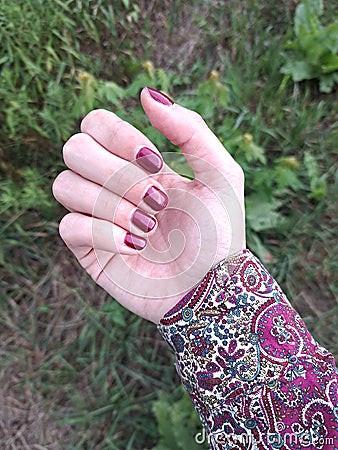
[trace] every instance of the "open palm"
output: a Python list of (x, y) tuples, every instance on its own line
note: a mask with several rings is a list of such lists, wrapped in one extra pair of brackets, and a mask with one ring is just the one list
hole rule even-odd
[[(245, 244), (243, 187), (244, 181), (242, 171), (203, 121), (197, 114), (178, 105), (155, 100), (146, 87), (141, 94), (142, 105), (152, 125), (167, 137), (171, 142), (180, 147), (194, 173), (194, 179), (190, 180), (177, 174), (165, 164), (161, 167), (161, 157), (156, 147), (142, 133), (112, 113), (104, 110), (97, 110), (88, 114), (81, 124), (81, 132), (73, 137), (64, 145), (64, 160), (70, 170), (62, 172), (54, 182), (53, 191), (58, 201), (71, 211), (61, 221), (59, 234), (91, 277), (120, 303), (140, 316), (157, 323), (165, 313), (196, 285), (210, 268), (224, 258), (244, 248)], [(136, 158), (142, 148), (149, 149), (144, 157)]]

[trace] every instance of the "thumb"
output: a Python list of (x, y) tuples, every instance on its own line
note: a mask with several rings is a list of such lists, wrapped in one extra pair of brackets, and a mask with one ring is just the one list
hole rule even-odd
[(165, 95), (151, 88), (147, 87), (141, 91), (141, 102), (144, 110), (152, 125), (175, 145), (180, 147), (194, 173), (196, 178), (209, 185), (216, 173), (222, 174), (232, 186), (237, 185), (239, 181), (243, 179), (242, 170), (223, 146), (198, 113), (185, 108), (175, 103)]

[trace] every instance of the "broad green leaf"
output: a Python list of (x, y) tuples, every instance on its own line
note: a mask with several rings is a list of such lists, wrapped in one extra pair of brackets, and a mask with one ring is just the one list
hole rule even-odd
[(287, 61), (285, 65), (280, 69), (282, 73), (292, 76), (293, 81), (297, 82), (317, 78), (320, 80), (320, 92), (331, 92), (334, 86), (336, 77), (328, 77), (325, 75), (338, 71), (338, 23), (334, 22), (324, 27), (320, 23), (319, 18), (323, 11), (323, 2), (318, 0), (304, 0), (297, 7), (294, 20), (296, 38), (292, 42), (288, 42), (285, 47), (292, 52), (283, 56)]
[(165, 71), (161, 69), (157, 69), (155, 72), (155, 76), (159, 86), (160, 86), (160, 90), (167, 92), (170, 90), (170, 81), (168, 76)]
[(308, 80), (313, 78), (317, 75), (312, 65), (308, 62), (303, 60), (304, 61), (288, 61), (281, 69), (282, 73), (291, 75), (294, 81), (297, 82), (307, 79)]
[(338, 57), (337, 55), (329, 54), (323, 58), (321, 67), (324, 74), (325, 74), (338, 71)]
[(289, 167), (284, 166), (280, 165), (277, 165), (274, 170), (273, 175), (277, 184), (277, 188), (280, 190), (289, 187), (296, 191), (301, 187), (301, 182), (300, 182), (296, 172), (292, 169)]
[(266, 162), (266, 158), (264, 153), (264, 149), (256, 144), (252, 141), (250, 142), (246, 142), (245, 139), (245, 135), (244, 136), (242, 149), (248, 162), (255, 161), (259, 161), (263, 164), (267, 163)]
[(335, 84), (338, 83), (338, 72), (330, 74), (326, 75), (323, 75), (320, 79), (320, 92), (326, 93), (330, 93), (332, 90)]
[(276, 210), (281, 206), (281, 202), (275, 199), (271, 201), (266, 201), (256, 194), (252, 194), (246, 198), (246, 216), (249, 227), (253, 230), (257, 232), (274, 228), (282, 223), (284, 220), (281, 214)]
[(319, 174), (319, 167), (316, 159), (314, 155), (309, 152), (306, 152), (304, 156), (304, 164), (307, 170), (308, 176), (309, 177), (311, 181), (318, 178)]
[(200, 450), (200, 445), (195, 442), (194, 437), (194, 430), (191, 425), (195, 422), (193, 420), (196, 413), (193, 409), (191, 401), (187, 395), (184, 395), (181, 400), (173, 405), (171, 414), (173, 427), (173, 432), (175, 436), (177, 445), (180, 450)]
[(300, 36), (307, 33), (314, 33), (318, 32), (321, 27), (319, 19), (323, 11), (323, 4), (322, 0), (305, 0), (297, 6), (295, 14), (295, 24), (294, 22), (295, 32), (296, 36)]
[(311, 188), (311, 192), (310, 197), (317, 201), (319, 201), (327, 196), (327, 191), (328, 191), (327, 187), (327, 183), (325, 179), (321, 178), (316, 181), (316, 182)]
[(338, 50), (338, 22), (335, 22), (328, 25), (324, 28), (322, 30), (320, 34), (320, 37), (322, 42), (326, 49), (333, 53), (334, 54), (336, 54)]
[(148, 73), (142, 72), (136, 76), (132, 82), (128, 87), (125, 92), (126, 97), (137, 97), (139, 94), (140, 90), (152, 83), (153, 80)]
[(230, 94), (228, 87), (226, 85), (219, 83), (218, 82), (217, 91), (217, 100), (220, 106), (221, 106), (225, 108), (227, 107), (229, 102)]
[(108, 82), (101, 82), (99, 85), (97, 93), (98, 97), (103, 99), (113, 104), (114, 105), (119, 106), (120, 102), (120, 100), (124, 98), (125, 94), (125, 90), (116, 84), (116, 83), (110, 81)]
[(153, 407), (153, 412), (157, 420), (158, 426), (158, 430), (162, 438), (161, 445), (160, 447), (157, 447), (157, 449), (168, 449), (168, 450), (177, 448), (174, 436), (172, 427), (171, 414), (170, 415), (171, 409), (171, 405), (166, 401), (163, 398), (154, 402)]
[(304, 164), (307, 170), (308, 176), (310, 180), (310, 188), (311, 190), (310, 197), (318, 201), (325, 197), (327, 195), (327, 191), (326, 174), (322, 174), (316, 158), (309, 152), (307, 152), (304, 157)]

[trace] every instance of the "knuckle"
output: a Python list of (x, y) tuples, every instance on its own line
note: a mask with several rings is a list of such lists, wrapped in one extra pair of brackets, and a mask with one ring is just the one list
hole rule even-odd
[(174, 138), (170, 138), (174, 144), (179, 146), (183, 149), (189, 146), (199, 134), (206, 126), (206, 124), (204, 120), (200, 114), (194, 111), (190, 110), (188, 116), (188, 123), (186, 128), (182, 132), (179, 136), (174, 136)]
[(52, 192), (55, 198), (58, 199), (60, 198), (60, 193), (62, 189), (63, 180), (62, 182), (63, 176), (63, 172), (57, 176), (52, 185)]
[(119, 118), (110, 123), (109, 132), (108, 142), (109, 146), (113, 146), (115, 141), (118, 139), (119, 135), (124, 135), (122, 134), (128, 133), (128, 130), (130, 127), (129, 123), (126, 122)]
[(62, 218), (59, 225), (59, 233), (62, 239), (67, 245), (70, 243), (71, 239), (71, 233), (73, 220), (73, 216), (71, 212)]
[(104, 109), (95, 109), (91, 111), (82, 119), (81, 124), (81, 130), (83, 131), (87, 129), (94, 122), (103, 120), (106, 115), (107, 115), (108, 111)]
[(103, 109), (92, 110), (82, 121), (81, 126), (81, 132), (93, 138), (104, 146), (111, 148), (114, 144), (115, 141), (121, 133), (124, 134), (129, 133), (131, 125), (110, 111)]
[(57, 175), (52, 185), (52, 192), (54, 196), (59, 201), (62, 197), (66, 187), (72, 175), (72, 171), (70, 170), (66, 170)]
[(198, 112), (194, 111), (190, 111), (191, 115), (191, 119), (198, 124), (203, 124), (205, 123), (203, 118), (202, 117)]
[(88, 146), (88, 137), (86, 134), (82, 133), (77, 133), (70, 137), (63, 147), (63, 156), (64, 162), (65, 162), (67, 166), (71, 155), (76, 151), (83, 149), (87, 144)]

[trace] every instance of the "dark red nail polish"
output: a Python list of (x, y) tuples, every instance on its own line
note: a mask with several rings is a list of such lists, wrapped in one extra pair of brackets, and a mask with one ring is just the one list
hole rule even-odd
[(144, 197), (144, 200), (146, 204), (156, 211), (158, 211), (162, 210), (167, 206), (168, 202), (168, 198), (166, 194), (155, 186), (151, 186), (146, 193)]
[(146, 147), (142, 147), (138, 152), (136, 156), (137, 163), (144, 169), (151, 173), (155, 173), (159, 172), (163, 165), (163, 161), (161, 157), (156, 153), (150, 149)]
[(156, 221), (155, 219), (144, 212), (142, 210), (136, 209), (133, 214), (131, 220), (131, 222), (141, 230), (147, 233), (148, 232), (152, 230), (155, 226), (156, 225)]
[(125, 237), (124, 242), (124, 244), (133, 249), (137, 250), (141, 250), (145, 247), (146, 243), (146, 240), (140, 237), (134, 235), (128, 232)]
[(174, 103), (168, 96), (161, 92), (157, 90), (150, 87), (147, 87), (147, 89), (151, 97), (156, 101), (164, 105), (169, 106), (173, 105)]

